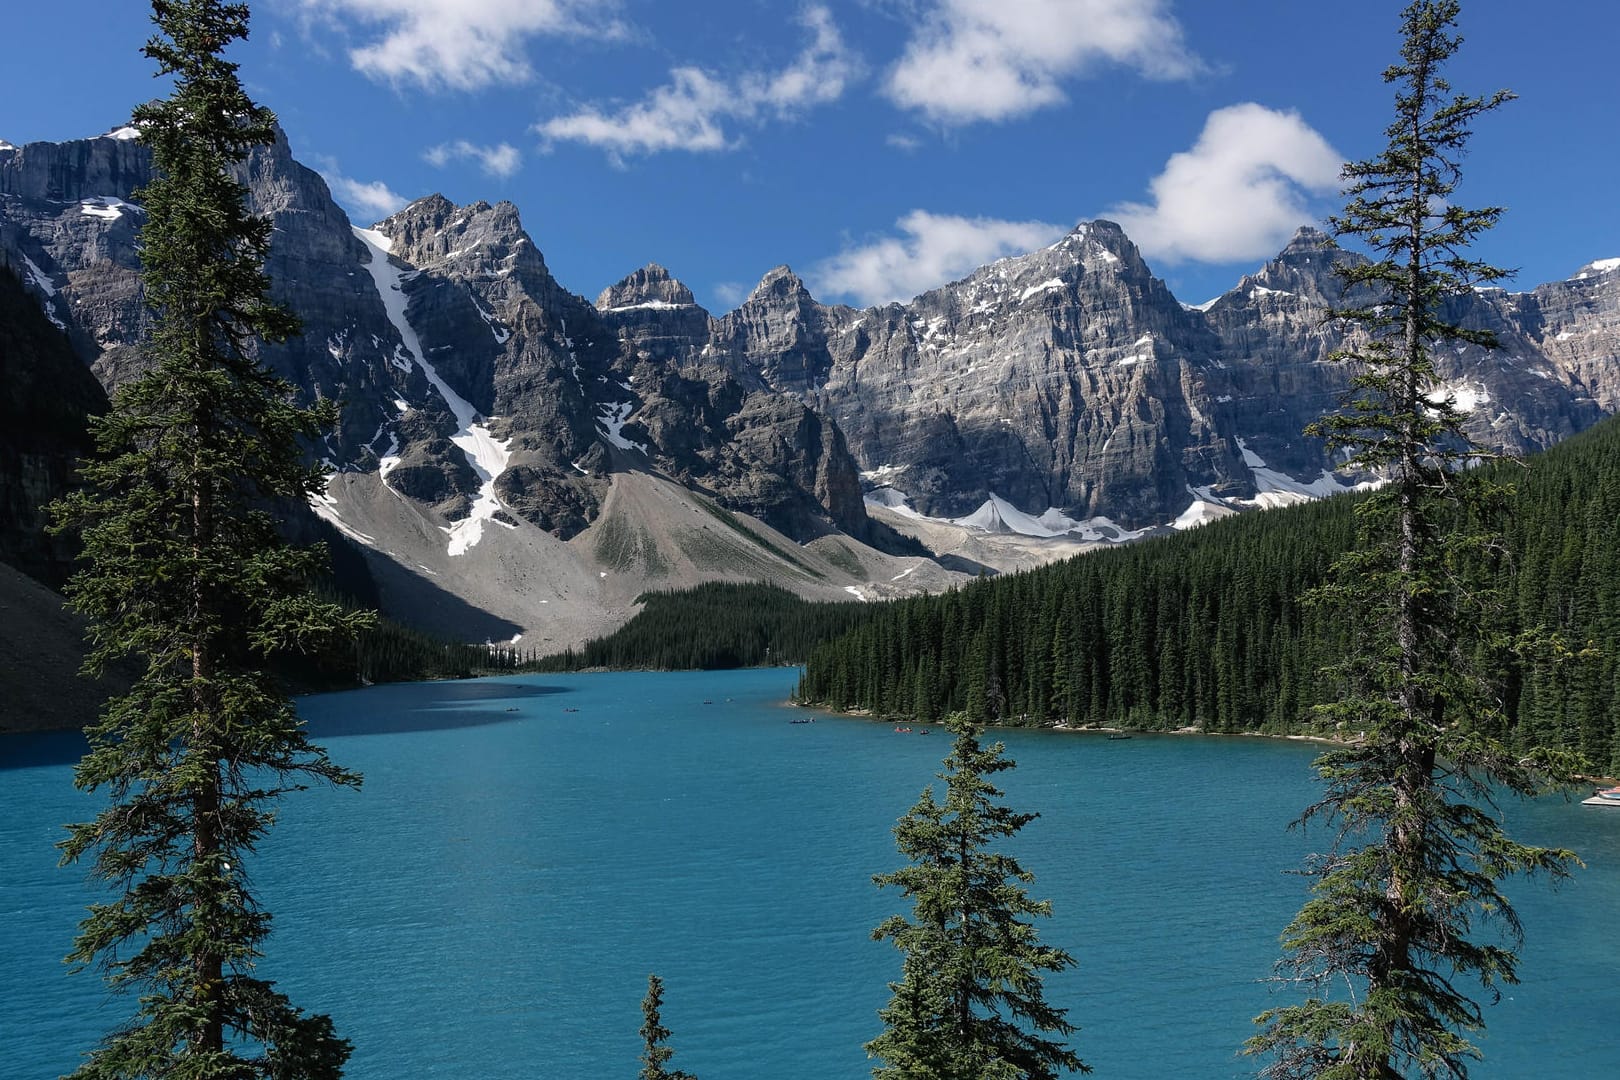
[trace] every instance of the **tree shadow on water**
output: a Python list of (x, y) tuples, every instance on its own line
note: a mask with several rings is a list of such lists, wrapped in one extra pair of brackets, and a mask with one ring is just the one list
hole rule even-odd
[(0, 772), (10, 769), (17, 769), (56, 766), (77, 762), (88, 751), (88, 742), (80, 730), (49, 730), (36, 732), (9, 733), (0, 735)]
[(356, 735), (395, 734), (495, 725), (532, 717), (534, 710), (519, 703), (571, 691), (567, 686), (448, 681), (427, 683), (395, 684), (325, 697), (317, 706), (301, 709), (307, 719), (309, 734), (316, 739)]
[[(324, 738), (421, 732), (487, 726), (534, 717), (534, 708), (523, 703), (571, 691), (571, 687), (503, 682), (445, 681), (441, 682), (388, 684), (360, 690), (321, 695), (320, 699), (300, 699), (300, 711), (305, 717), (311, 737), (318, 741)], [(89, 746), (83, 733), (75, 729), (0, 734), (0, 770), (70, 765), (82, 759)]]

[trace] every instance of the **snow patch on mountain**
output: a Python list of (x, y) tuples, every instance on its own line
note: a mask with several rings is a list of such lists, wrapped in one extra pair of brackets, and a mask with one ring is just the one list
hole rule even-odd
[(1233, 508), (1218, 500), (1205, 489), (1197, 489), (1188, 485), (1188, 491), (1195, 497), (1188, 507), (1171, 524), (1171, 528), (1180, 531), (1185, 531), (1237, 513)]
[(619, 403), (604, 405), (598, 422), (603, 434), (611, 444), (620, 449), (627, 450), (634, 449), (644, 454), (648, 453), (648, 447), (623, 437), (622, 430), (630, 414), (636, 406), (633, 399)]
[(1062, 290), (1065, 286), (1063, 281), (1057, 278), (1053, 278), (1023, 290), (1019, 298), (1019, 303), (1025, 302), (1034, 296), (1047, 291)]
[(46, 273), (24, 253), (23, 259), (29, 274), (30, 280), (39, 291), (47, 298), (54, 298), (57, 294), (57, 289)]
[(144, 208), (116, 197), (106, 196), (98, 196), (80, 199), (81, 212), (86, 216), (92, 216), (112, 221), (120, 220), (126, 210), (132, 213), (144, 213)]
[(472, 298), (474, 307), (479, 315), (490, 329), (498, 345), (504, 345), (511, 335), (509, 330), (503, 326), (493, 312), (487, 311), (474, 295)]
[(880, 507), (909, 518), (994, 534), (1011, 534), (1041, 539), (1067, 538), (1090, 542), (1120, 542), (1137, 539), (1147, 534), (1151, 529), (1129, 530), (1104, 516), (1081, 521), (1069, 517), (1057, 508), (1048, 508), (1038, 516), (1027, 513), (994, 493), (974, 512), (954, 519), (934, 517), (922, 514), (910, 506), (907, 494), (889, 485), (865, 493), (864, 498), (868, 505)]
[(353, 228), (354, 234), (367, 246), (371, 257), (366, 267), (373, 279), (389, 320), (399, 333), (405, 348), (453, 413), (458, 429), (451, 438), (481, 481), (479, 493), (468, 516), (448, 527), (448, 555), (462, 555), (482, 539), (484, 524), (503, 508), (495, 492), (494, 479), (508, 467), (510, 441), (495, 440), (474, 407), (449, 387), (435, 369), (407, 317), (403, 282), (410, 272), (402, 271), (387, 258), (394, 242), (380, 231)]
[(344, 521), (338, 511), (338, 500), (323, 490), (321, 494), (311, 497), (309, 504), (315, 515), (330, 524), (344, 535), (366, 546), (377, 547), (375, 538), (354, 528)]
[(400, 448), (397, 433), (390, 432), (390, 444), (388, 449), (379, 459), (379, 475), (386, 483), (386, 478), (391, 471), (400, 464), (401, 460), (399, 453)]
[(58, 290), (46, 273), (24, 253), (22, 257), (29, 275), (29, 280), (44, 297), (43, 310), (48, 320), (59, 330), (67, 330), (66, 323), (57, 315), (55, 301)]
[(638, 310), (675, 310), (691, 308), (695, 304), (685, 303), (678, 303), (655, 299), (651, 299), (633, 303), (599, 308), (603, 313), (620, 312)]
[(1230, 502), (1265, 509), (1271, 509), (1306, 502), (1344, 492), (1370, 489), (1377, 485), (1372, 482), (1347, 483), (1325, 468), (1315, 481), (1302, 481), (1269, 467), (1263, 459), (1248, 447), (1244, 439), (1238, 438), (1237, 443), (1244, 462), (1253, 474), (1257, 495), (1251, 499), (1235, 499)]
[(1474, 412), (1480, 405), (1488, 404), (1491, 399), (1487, 389), (1482, 383), (1469, 384), (1463, 383), (1442, 385), (1435, 393), (1430, 395), (1431, 400), (1443, 401), (1449, 396), (1453, 398), (1457, 410), (1464, 413)]

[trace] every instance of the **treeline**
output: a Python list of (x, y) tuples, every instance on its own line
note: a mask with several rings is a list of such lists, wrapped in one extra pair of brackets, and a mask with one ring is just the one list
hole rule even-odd
[[(775, 585), (760, 583), (708, 583), (688, 589), (651, 592), (641, 595), (642, 611), (613, 633), (560, 653), (541, 655), (535, 648), (447, 641), (383, 618), (359, 636), (352, 648), (289, 660), (285, 666), (291, 682), (303, 688), (326, 689), (359, 684), (594, 669), (709, 670), (804, 662), (816, 645), (845, 633), (871, 615), (872, 607), (856, 603), (807, 601)], [(328, 588), (325, 594), (353, 606), (366, 607), (368, 579), (363, 566), (344, 565), (353, 557), (340, 539), (325, 536), (342, 588)]]
[[(801, 699), (840, 709), (859, 708), (929, 722), (958, 709), (978, 720), (1285, 733), (1309, 729), (1309, 707), (1330, 697), (1320, 669), (1342, 653), (1352, 628), (1300, 600), (1353, 541), (1355, 496), (1295, 508), (1231, 518), (1174, 537), (1094, 553), (1018, 575), (981, 581), (950, 593), (887, 604), (845, 635), (814, 650), (797, 693)], [(1540, 627), (1558, 634), (1575, 655), (1544, 650), (1534, 659), (1504, 662), (1502, 673), (1514, 745), (1578, 749), (1597, 767), (1615, 771), (1620, 761), (1620, 422), (1608, 421), (1523, 465), (1498, 465), (1495, 478), (1516, 485), (1496, 526), (1506, 539), (1507, 555), (1491, 572), (1504, 598), (1504, 634)]]
[[(625, 625), (576, 649), (548, 655), (512, 645), (451, 642), (382, 618), (350, 647), (313, 656), (284, 659), (284, 669), (293, 683), (301, 688), (320, 689), (357, 684), (591, 669), (688, 670), (803, 663), (816, 645), (845, 633), (869, 617), (874, 606), (845, 602), (812, 602), (772, 584), (711, 582), (687, 589), (648, 592), (637, 598), (643, 608)], [(311, 526), (315, 538), (327, 546), (332, 573), (318, 588), (322, 595), (356, 608), (376, 609), (379, 597), (363, 556), (350, 541), (322, 521)]]
[(356, 675), (362, 684), (509, 674), (534, 669), (535, 653), (506, 645), (448, 642), (386, 620), (381, 620), (376, 628), (361, 633), (355, 645)]
[(843, 602), (809, 602), (773, 584), (711, 582), (690, 589), (647, 592), (638, 598), (643, 609), (614, 633), (541, 660), (530, 670), (567, 671), (595, 668), (675, 670), (708, 670), (804, 662), (816, 645), (848, 631), (869, 617), (868, 605)]
[(289, 688), (296, 692), (325, 691), (379, 683), (468, 678), (536, 670), (537, 652), (505, 644), (469, 643), (444, 640), (385, 618), (378, 618), (372, 627), (361, 631), (353, 640), (312, 652), (273, 654), (269, 662)]

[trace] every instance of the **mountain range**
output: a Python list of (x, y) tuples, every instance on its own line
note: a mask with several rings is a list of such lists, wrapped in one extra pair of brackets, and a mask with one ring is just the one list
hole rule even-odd
[[(905, 303), (862, 309), (820, 303), (788, 266), (770, 270), (737, 310), (715, 317), (663, 266), (642, 266), (589, 300), (559, 285), (511, 203), (456, 205), (434, 194), (365, 229), (353, 224), (281, 137), (241, 167), (254, 210), (273, 218), (272, 292), (303, 318), (303, 336), (262, 349), (261, 359), (305, 395), (339, 399), (343, 421), (317, 450), (336, 472), (316, 511), (364, 550), (387, 612), (446, 635), (562, 648), (623, 622), (644, 590), (712, 579), (772, 579), (808, 596), (873, 598), (940, 589), (973, 573), (1031, 565), (1077, 550), (1329, 493), (1370, 479), (1346, 475), (1302, 429), (1344, 395), (1350, 372), (1328, 359), (1347, 339), (1325, 316), (1340, 297), (1336, 262), (1354, 258), (1311, 228), (1225, 294), (1194, 307), (1173, 296), (1118, 225), (1093, 220), (1044, 250), (1001, 260)], [(0, 147), (0, 255), (81, 362), (109, 392), (138, 369), (145, 319), (138, 274), (139, 188), (150, 176), (150, 157), (127, 126), (94, 139)], [(1544, 448), (1620, 409), (1620, 260), (1607, 259), (1526, 292), (1480, 289), (1455, 301), (1458, 322), (1496, 332), (1502, 347), (1443, 350), (1437, 394), (1454, 396), (1479, 442), (1516, 454)], [(0, 492), (25, 516), (62, 478), (25, 480), (1, 458)], [(42, 437), (17, 432), (7, 437), (24, 454)], [(51, 396), (52, 387), (17, 383), (11, 393)]]

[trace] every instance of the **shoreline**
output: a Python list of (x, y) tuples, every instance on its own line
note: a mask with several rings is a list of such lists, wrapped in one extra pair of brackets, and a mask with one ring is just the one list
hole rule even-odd
[[(1134, 735), (1198, 736), (1209, 737), (1262, 738), (1309, 742), (1336, 746), (1353, 745), (1353, 741), (1322, 735), (1300, 734), (1283, 734), (1255, 731), (1231, 732), (1211, 732), (1194, 727), (1156, 729), (1146, 728), (1131, 728), (1103, 725), (1073, 725), (1060, 723), (1029, 725), (1005, 723), (985, 725), (986, 729), (1032, 730), (1082, 734), (1087, 733)], [(918, 723), (914, 718), (894, 716), (879, 716), (866, 709), (839, 710), (821, 705), (789, 699), (786, 703), (793, 708), (815, 709), (830, 715), (865, 720), (875, 723)]]
[(1079, 733), (1100, 732), (1109, 734), (1186, 736), (1248, 738), (1262, 738), (1314, 743), (1329, 746), (1353, 746), (1355, 741), (1323, 735), (1301, 734), (1292, 733), (1284, 734), (1256, 731), (1224, 732), (1212, 732), (1194, 727), (1185, 727), (1170, 729), (1140, 729), (1124, 728), (1101, 725), (1071, 725), (1059, 723), (1047, 727), (1043, 725), (1044, 730)]
[[(1327, 747), (1354, 746), (1356, 740), (1316, 734), (1284, 734), (1256, 731), (1228, 732), (1211, 732), (1195, 727), (1156, 729), (1127, 728), (1104, 725), (1074, 725), (1057, 723), (1040, 725), (986, 724), (986, 729), (1035, 730), (1077, 734), (1094, 733), (1108, 735), (1156, 735), (1186, 737), (1195, 736), (1217, 738), (1259, 738), (1311, 743)], [(786, 703), (795, 708), (816, 709), (829, 715), (866, 720), (873, 723), (917, 723), (914, 719), (879, 717), (864, 709), (852, 710), (839, 710), (804, 702), (790, 700)], [(1589, 785), (1620, 786), (1620, 778), (1583, 774), (1578, 774), (1567, 787), (1573, 789)]]

